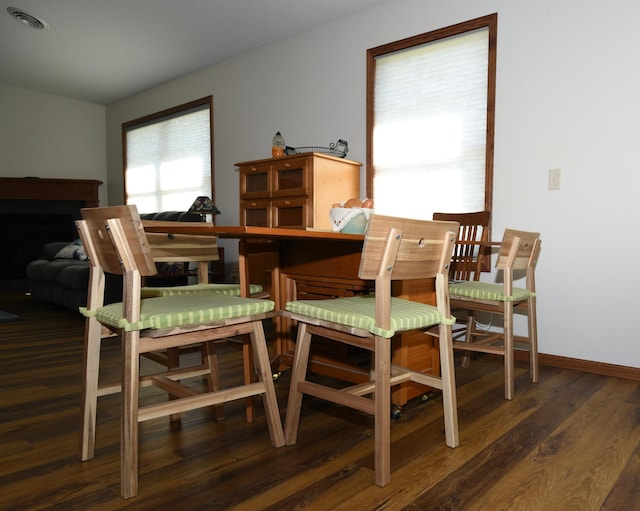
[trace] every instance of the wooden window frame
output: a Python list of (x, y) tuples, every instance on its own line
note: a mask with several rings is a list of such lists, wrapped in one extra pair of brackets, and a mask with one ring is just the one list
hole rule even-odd
[(215, 188), (214, 155), (214, 132), (213, 109), (213, 96), (209, 95), (195, 100), (148, 115), (126, 122), (122, 124), (122, 129), (123, 185), (125, 203), (128, 196), (126, 187), (127, 155), (127, 130), (179, 115), (201, 106), (208, 106), (209, 110), (210, 142), (210, 174), (211, 184), (209, 192), (209, 196), (215, 204), (215, 197), (214, 192)]
[(376, 47), (367, 50), (366, 103), (366, 186), (367, 196), (373, 198), (375, 204), (374, 189), (373, 145), (375, 76), (376, 58), (381, 56), (479, 29), (487, 28), (489, 49), (488, 62), (486, 137), (485, 170), (485, 187), (484, 206), (486, 210), (492, 211), (493, 185), (493, 170), (495, 127), (495, 102), (497, 46), (497, 12), (489, 15), (432, 31)]

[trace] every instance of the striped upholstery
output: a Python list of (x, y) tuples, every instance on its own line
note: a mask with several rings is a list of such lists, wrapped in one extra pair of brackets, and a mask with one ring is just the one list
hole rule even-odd
[[(240, 296), (240, 288), (238, 284), (210, 283), (205, 284), (197, 284), (181, 286), (161, 287), (141, 287), (141, 298), (149, 298), (180, 295), (206, 292), (215, 293), (231, 296)], [(255, 284), (250, 284), (249, 292), (251, 295), (263, 292), (263, 286)]]
[(446, 319), (442, 317), (435, 306), (410, 301), (397, 298), (391, 298), (391, 327), (387, 330), (375, 325), (375, 297), (371, 295), (344, 298), (321, 300), (300, 300), (287, 303), (285, 307), (287, 311), (309, 317), (353, 327), (365, 330), (375, 335), (390, 338), (397, 332), (424, 328), (442, 323), (450, 325), (455, 323), (455, 318)]
[(194, 293), (190, 294), (153, 298), (141, 300), (141, 312), (139, 321), (132, 323), (127, 322), (123, 314), (123, 304), (120, 302), (107, 305), (91, 311), (81, 307), (82, 314), (87, 317), (95, 317), (102, 324), (127, 331), (169, 328), (188, 325), (195, 325), (263, 313), (271, 312), (275, 306), (274, 301), (259, 299), (242, 298), (213, 293)]
[(452, 298), (459, 297), (463, 297), (475, 299), (506, 302), (504, 301), (521, 301), (525, 300), (531, 296), (535, 296), (535, 293), (531, 292), (524, 288), (512, 288), (512, 296), (505, 296), (503, 292), (504, 288), (502, 284), (495, 284), (477, 281), (465, 281), (451, 284), (449, 288), (449, 293)]

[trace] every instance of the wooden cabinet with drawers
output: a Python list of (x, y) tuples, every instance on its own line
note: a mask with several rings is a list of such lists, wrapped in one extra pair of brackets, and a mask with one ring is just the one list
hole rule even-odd
[[(295, 155), (238, 163), (240, 175), (240, 223), (245, 226), (332, 230), (329, 212), (333, 204), (359, 196), (360, 163), (317, 153)], [(274, 249), (278, 255), (247, 252), (250, 281), (262, 284), (265, 289), (271, 289), (271, 271), (276, 264), (279, 269), (280, 287), (278, 295), (283, 303), (290, 299), (322, 299), (363, 294), (370, 291), (372, 283), (359, 280), (357, 276), (362, 241), (350, 243), (327, 240), (307, 240), (302, 233), (300, 239), (290, 238), (278, 239)], [(323, 343), (315, 343), (310, 359), (312, 371), (356, 383), (369, 380), (370, 353), (327, 340)], [(430, 374), (439, 374), (437, 345), (425, 344), (425, 334), (400, 334), (393, 339), (393, 362)], [(394, 283), (394, 295), (434, 303), (433, 281)], [(295, 349), (295, 323), (279, 318), (276, 330), (282, 338), (280, 361), (285, 367), (291, 365)], [(406, 383), (393, 388), (393, 404), (402, 405), (410, 399), (425, 392), (425, 388), (411, 383)], [(246, 239), (245, 246), (250, 246), (266, 240)], [(331, 260), (331, 266), (327, 265), (323, 257)]]
[(330, 218), (330, 209), (333, 204), (360, 196), (360, 163), (319, 153), (306, 153), (276, 158), (236, 163), (240, 173), (240, 221), (242, 225), (270, 227), (332, 229)]

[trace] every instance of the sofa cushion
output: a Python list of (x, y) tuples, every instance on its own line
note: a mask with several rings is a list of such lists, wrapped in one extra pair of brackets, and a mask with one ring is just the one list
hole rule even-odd
[(76, 289), (81, 289), (81, 286), (86, 290), (88, 285), (89, 265), (87, 261), (82, 261), (71, 259), (55, 259), (51, 261), (42, 258), (32, 262), (27, 266), (26, 271), (27, 276), (30, 280), (58, 282), (60, 277), (61, 272), (67, 268), (76, 268), (77, 275), (83, 275), (83, 283), (79, 286), (72, 286)]
[(57, 278), (57, 282), (66, 288), (87, 291), (88, 287), (90, 269), (88, 264), (83, 265), (69, 264), (59, 272)]

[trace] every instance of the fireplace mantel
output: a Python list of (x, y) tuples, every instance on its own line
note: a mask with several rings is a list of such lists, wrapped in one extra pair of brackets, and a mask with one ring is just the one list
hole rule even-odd
[(98, 207), (99, 203), (98, 189), (102, 182), (98, 180), (64, 179), (26, 177), (24, 178), (0, 178), (0, 200), (38, 200), (71, 201), (83, 202), (86, 207)]

